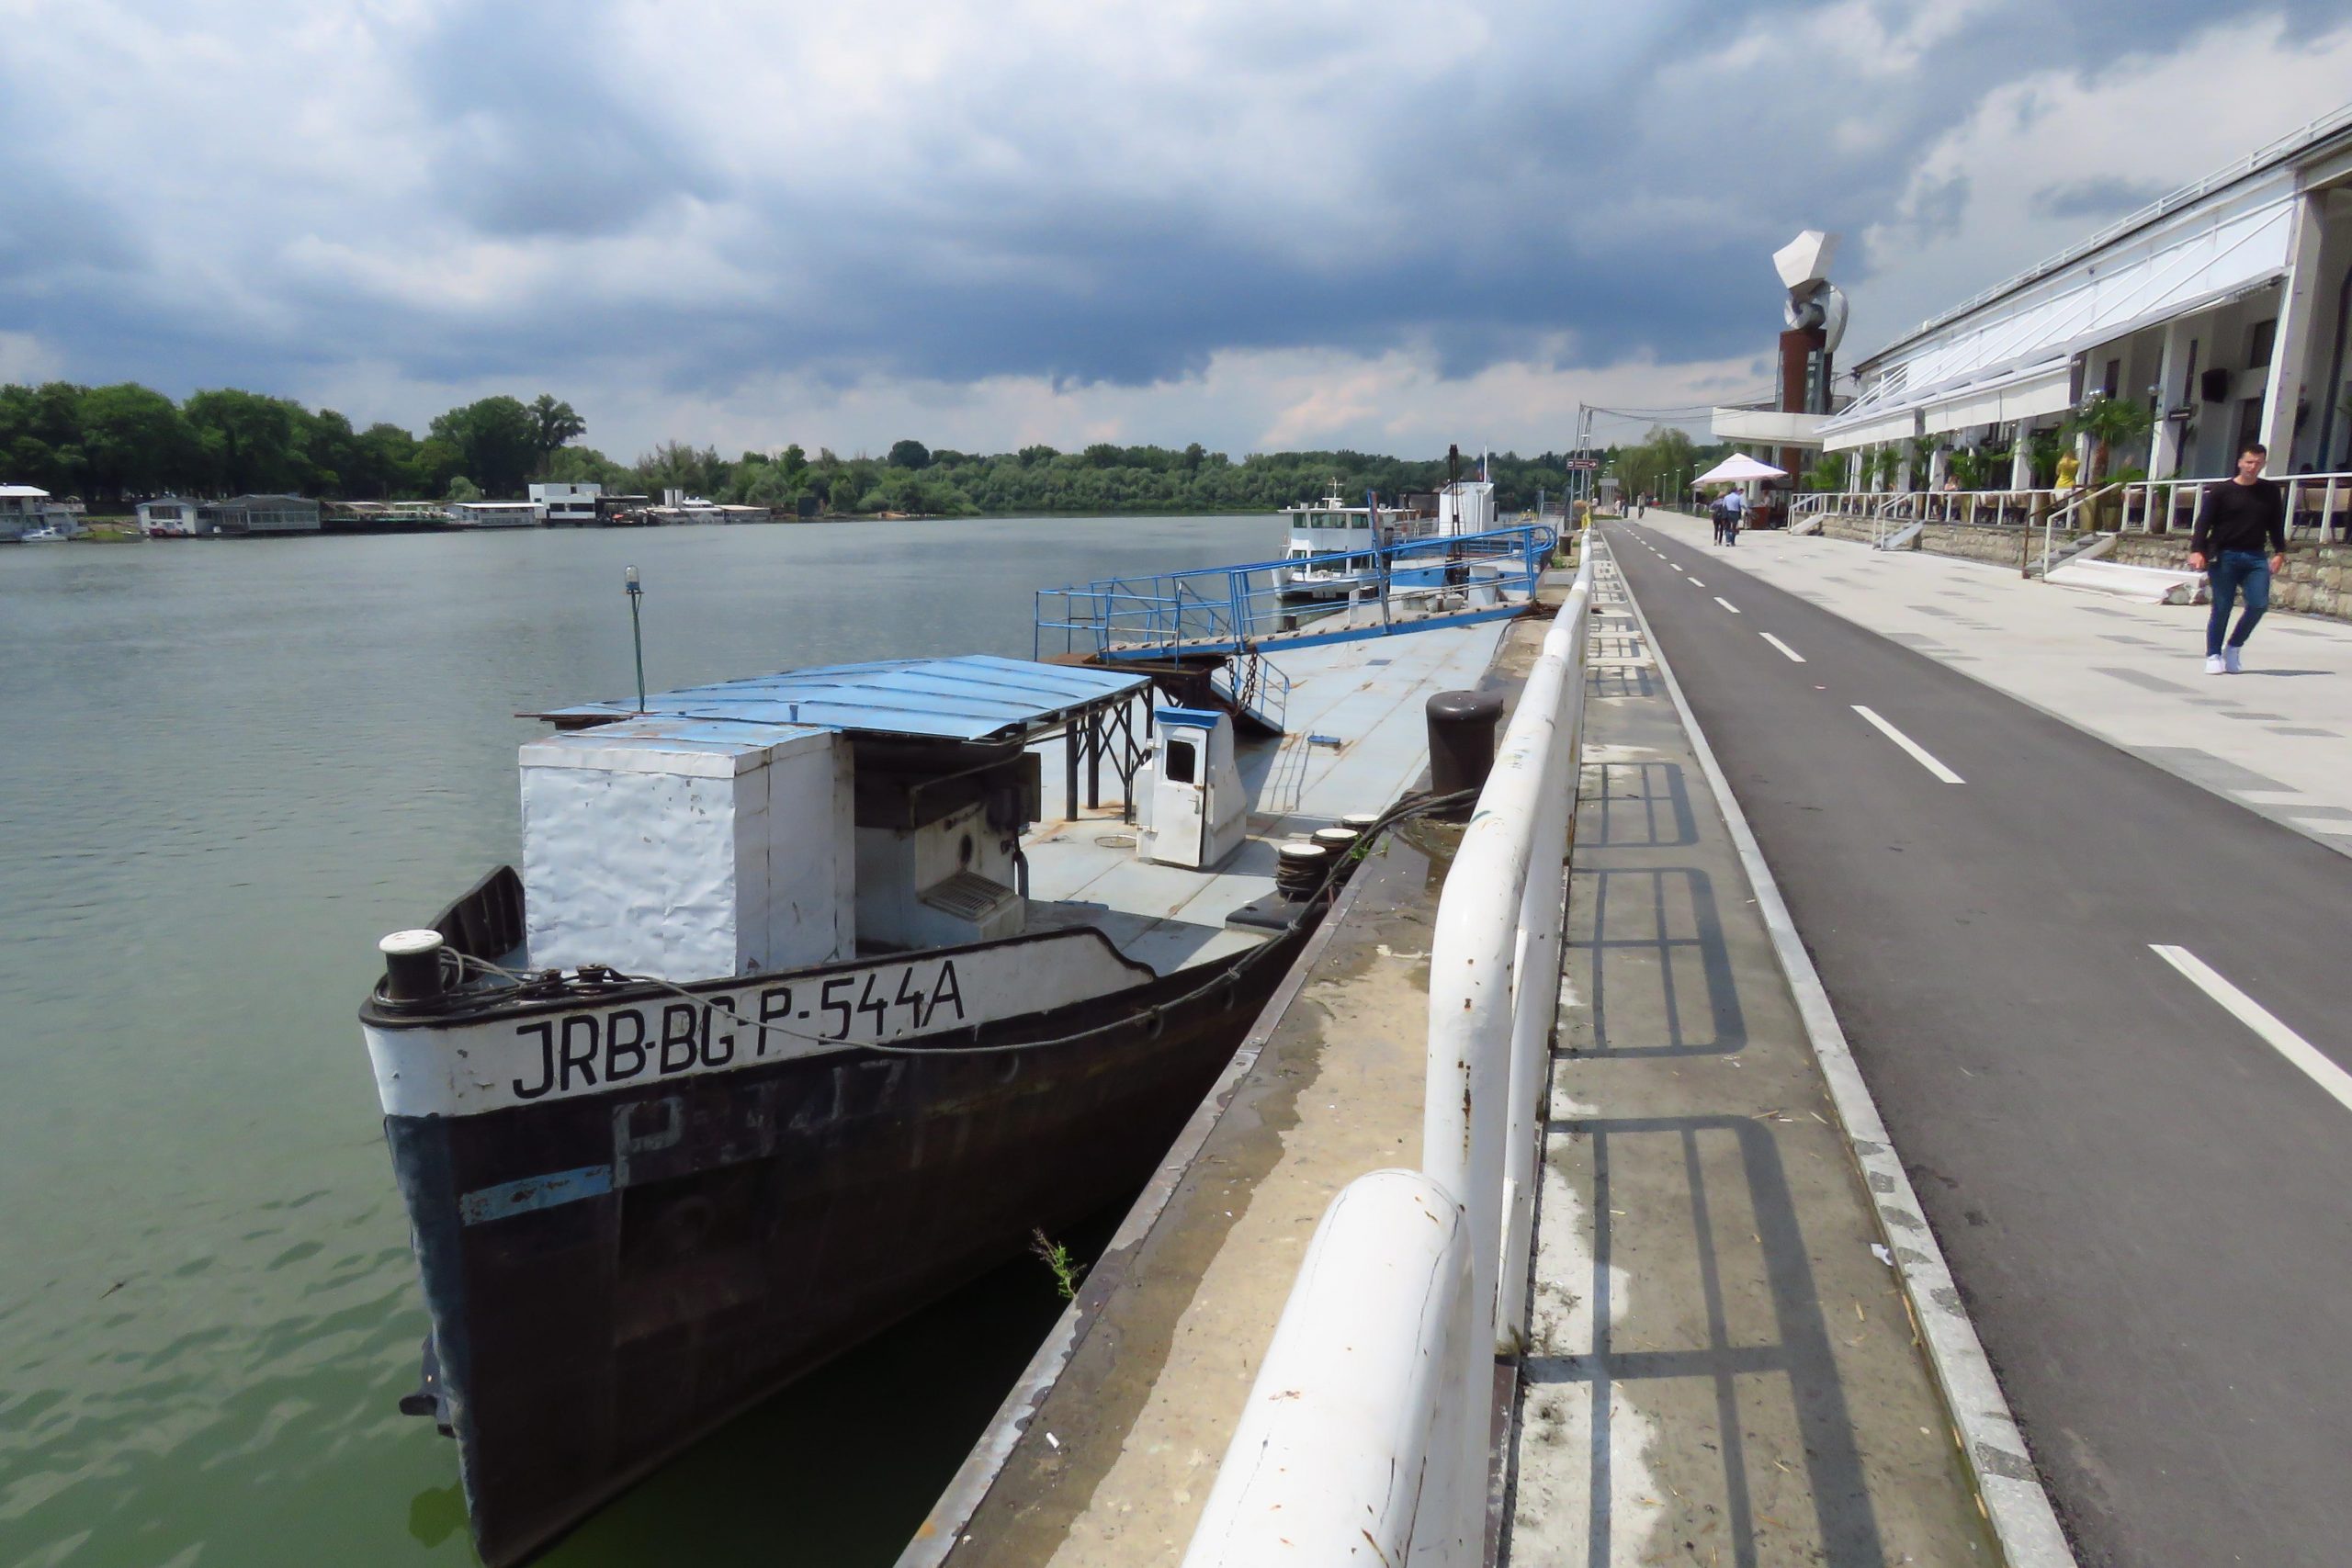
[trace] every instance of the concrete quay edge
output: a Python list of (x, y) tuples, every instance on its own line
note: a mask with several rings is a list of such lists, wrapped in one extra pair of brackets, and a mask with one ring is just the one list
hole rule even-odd
[(2075, 1568), (2075, 1557), (1942, 1254), (1791, 914), (1748, 823), (1631, 587), (1625, 594), (1742, 862), (1812, 1043), (1853, 1157), (1870, 1190), (1874, 1214), (1894, 1258), (1908, 1308), (1952, 1424), (1952, 1435), (2003, 1556), (2011, 1568)]
[[(1119, 1271), (1097, 1266), (1056, 1323), (900, 1556), (894, 1568), (938, 1568), (959, 1541), (1089, 1329), (1100, 1315)], [(1104, 1247), (1103, 1260), (1130, 1257), (1156, 1225), (1259, 1060), (1261, 1055), (1371, 879), (1351, 878), (1303, 949)]]

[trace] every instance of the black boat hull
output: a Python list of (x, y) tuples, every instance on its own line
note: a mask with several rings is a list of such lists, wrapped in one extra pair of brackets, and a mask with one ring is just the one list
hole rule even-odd
[[(525, 1561), (615, 1494), (734, 1414), (1020, 1250), (1035, 1229), (1052, 1235), (1129, 1195), (1146, 1179), (1306, 938), (1305, 919), (1204, 995), (1192, 996), (1220, 966), (1199, 966), (1103, 998), (949, 1035), (887, 1054), (853, 1048), (605, 1093), (458, 1116), (388, 1116), (386, 1135), (411, 1217), (432, 1327), (425, 1407), (456, 1436), (477, 1547), (491, 1568)], [(988, 1054), (967, 1048), (1057, 1038), (1107, 1023), (1111, 1030), (1077, 1042)], [(486, 1216), (472, 1197), (495, 1190), (502, 1207)]]

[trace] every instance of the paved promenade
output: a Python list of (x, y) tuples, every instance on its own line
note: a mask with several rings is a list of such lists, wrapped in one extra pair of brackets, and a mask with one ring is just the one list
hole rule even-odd
[(2254, 633), (2242, 675), (2210, 678), (2201, 672), (2206, 607), (2146, 605), (2028, 581), (2012, 569), (1913, 551), (1879, 552), (1859, 544), (1776, 532), (1748, 533), (1731, 549), (1715, 547), (1706, 520), (1652, 509), (1643, 525), (1695, 546), (1731, 570), (1772, 584), (2342, 851), (2352, 850), (2352, 624), (2274, 612)]
[[(1537, 1246), (1537, 1288), (1517, 1438), (1511, 1564), (1962, 1564), (1996, 1561), (1824, 1074), (1728, 829), (1642, 632), (1605, 560), (1590, 653), (1584, 777), (1574, 846), (1564, 992)], [(2006, 1422), (1994, 1434), (2001, 1452), (2023, 1451)]]
[(2253, 674), (2203, 677), (2198, 612), (2115, 604), (1954, 561), (1761, 534), (1723, 549), (1696, 523), (1655, 519), (1604, 530), (1774, 874), (2082, 1562), (2134, 1565), (2342, 1562), (2352, 1526), (2343, 1461), (2352, 1450), (2352, 1042), (2341, 978), (2352, 866), (2344, 854), (2349, 628), (2275, 617), (2256, 637)]

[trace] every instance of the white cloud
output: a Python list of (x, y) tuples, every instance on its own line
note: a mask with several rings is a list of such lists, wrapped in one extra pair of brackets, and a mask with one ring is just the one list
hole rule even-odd
[[(2113, 62), (2115, 37), (2180, 37), (2211, 0), (2092, 0), (2050, 14), (2023, 0), (1667, 0), (1644, 7), (1520, 0), (878, 0), (858, 6), (697, 0), (0, 0), (18, 108), (0, 165), (0, 210), (40, 213), (38, 246), (0, 234), (0, 326), (85, 379), (258, 387), (414, 425), (462, 395), (552, 390), (587, 413), (594, 443), (626, 456), (662, 439), (879, 448), (901, 434), (963, 448), (1115, 437), (1241, 449), (1297, 440), (1390, 447), (1482, 439), (1533, 450), (1564, 443), (1578, 400), (1645, 406), (1753, 391), (1778, 324), (1769, 252), (1802, 226), (1864, 233), (1853, 349), (2095, 225), (2034, 212), (2027, 171), (2060, 159), (2075, 179), (2188, 179), (2350, 80), (2342, 31), (2300, 54), (2287, 21), (2237, 21), (2149, 61)], [(1965, 218), (1959, 243), (1921, 238), (1938, 192)]]
[(0, 383), (33, 384), (55, 378), (63, 372), (65, 362), (63, 356), (33, 333), (0, 330)]
[[(1935, 141), (1914, 160), (1904, 198), (1892, 217), (1861, 235), (1871, 279), (1857, 291), (1848, 358), (1857, 357), (1975, 293), (2056, 254), (2150, 198), (2190, 183), (2344, 106), (2352, 73), (2352, 25), (2312, 39), (2271, 17), (2220, 23), (2187, 38), (2173, 51), (2116, 59), (2095, 77), (2058, 69), (2036, 72), (1988, 92), (1967, 120)], [(2051, 197), (2114, 192), (2110, 211), (2085, 210), (2094, 203)]]

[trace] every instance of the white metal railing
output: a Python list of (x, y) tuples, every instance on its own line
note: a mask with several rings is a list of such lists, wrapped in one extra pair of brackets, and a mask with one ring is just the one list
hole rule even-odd
[(1475, 1568), (1483, 1554), (1493, 1355), (1520, 1349), (1544, 1122), (1544, 1067), (1558, 1001), (1567, 844), (1580, 769), (1586, 638), (1595, 572), (1593, 535), (1588, 532), (1577, 578), (1529, 674), (1441, 894), (1432, 940), (1422, 1170), (1373, 1172), (1344, 1188), (1320, 1221), (1185, 1558), (1186, 1568), (1348, 1560), (1367, 1540), (1390, 1568)]
[[(2208, 477), (2110, 482), (2099, 488), (1907, 491), (1819, 491), (1801, 493), (1791, 500), (1790, 516), (1846, 515), (1883, 523), (1925, 522), (1973, 525), (2022, 525), (2048, 528), (2069, 514), (2079, 524), (2123, 533), (2188, 534), (2203, 491), (2218, 479)], [(2342, 536), (2352, 543), (2352, 470), (2276, 478), (2284, 490), (2290, 537), (2308, 533), (2323, 542)], [(2119, 497), (2110, 508), (2088, 505), (2111, 495)]]

